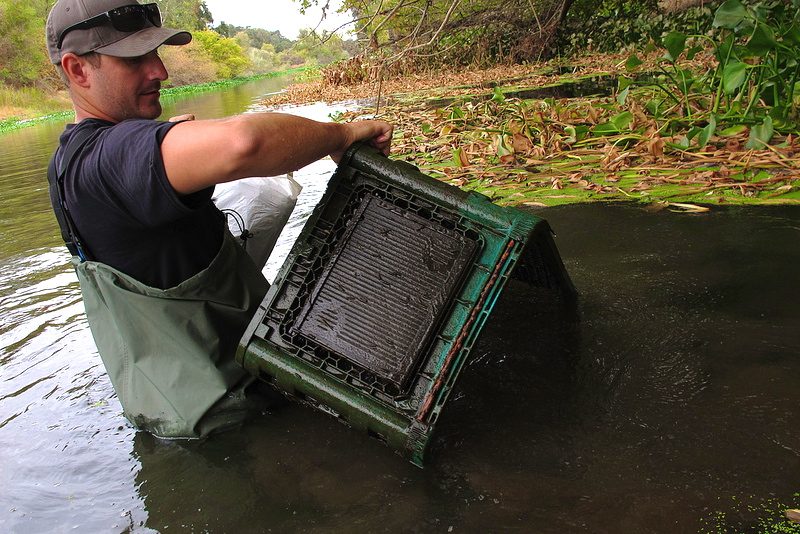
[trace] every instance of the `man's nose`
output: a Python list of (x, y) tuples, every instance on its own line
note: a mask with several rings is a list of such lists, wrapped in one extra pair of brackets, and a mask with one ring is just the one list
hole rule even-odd
[(154, 53), (148, 63), (148, 71), (152, 79), (157, 79), (162, 81), (168, 79), (168, 73), (164, 64), (160, 57), (157, 53)]

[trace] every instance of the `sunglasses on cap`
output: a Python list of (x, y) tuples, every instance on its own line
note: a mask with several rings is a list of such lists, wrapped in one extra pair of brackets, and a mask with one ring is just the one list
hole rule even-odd
[(154, 26), (160, 27), (162, 23), (159, 9), (156, 3), (147, 4), (133, 4), (119, 7), (100, 14), (67, 27), (60, 33), (57, 44), (57, 49), (61, 49), (66, 35), (73, 30), (88, 29), (110, 23), (115, 30), (123, 32), (133, 32), (138, 31), (146, 27), (148, 22)]

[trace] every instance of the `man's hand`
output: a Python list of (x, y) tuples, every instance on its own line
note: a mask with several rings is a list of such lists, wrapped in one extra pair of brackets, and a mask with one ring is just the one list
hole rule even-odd
[(168, 122), (175, 122), (188, 121), (195, 120), (195, 118), (194, 114), (183, 114), (181, 115), (175, 116), (168, 119)]
[(347, 129), (347, 141), (345, 146), (341, 149), (331, 153), (331, 158), (338, 164), (346, 149), (354, 143), (360, 141), (366, 141), (372, 146), (381, 151), (384, 155), (389, 156), (393, 130), (393, 126), (385, 121), (375, 120), (364, 120), (345, 124), (344, 125)]

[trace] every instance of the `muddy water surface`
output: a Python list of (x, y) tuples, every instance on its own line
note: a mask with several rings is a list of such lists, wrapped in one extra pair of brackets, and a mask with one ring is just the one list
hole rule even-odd
[[(428, 468), (420, 471), (372, 439), (353, 432), (326, 416), (292, 404), (273, 408), (237, 431), (198, 442), (165, 442), (135, 431), (124, 418), (95, 349), (83, 312), (79, 289), (47, 204), (44, 169), (62, 126), (51, 123), (0, 136), (0, 221), (0, 529), (4, 532), (269, 532), (401, 532), (696, 532), (717, 511), (723, 511), (746, 529), (757, 516), (734, 503), (792, 502), (800, 488), (800, 386), (800, 208), (715, 208), (709, 213), (692, 215), (650, 211), (633, 205), (594, 205), (554, 208), (540, 212), (556, 230), (559, 249), (581, 297), (573, 312), (515, 285), (507, 291), (440, 420)], [(266, 272), (272, 278), (322, 191), (333, 164), (322, 161), (297, 176), (306, 188)], [(165, 114), (194, 112), (201, 118), (254, 110), (253, 99), (278, 87), (255, 84), (234, 99), (229, 91), (176, 102)], [(323, 120), (334, 108), (311, 106), (292, 110)]]

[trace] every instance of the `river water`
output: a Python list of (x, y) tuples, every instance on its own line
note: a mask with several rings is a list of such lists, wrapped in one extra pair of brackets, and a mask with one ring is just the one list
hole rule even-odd
[[(800, 488), (800, 207), (715, 208), (709, 213), (687, 215), (621, 204), (551, 208), (540, 212), (558, 232), (557, 244), (580, 295), (577, 314), (565, 314), (551, 302), (531, 309), (524, 287), (509, 287), (440, 419), (428, 468), (419, 470), (372, 439), (349, 430), (331, 418), (294, 404), (276, 407), (239, 430), (197, 442), (165, 442), (135, 431), (125, 420), (87, 328), (78, 286), (49, 207), (44, 169), (64, 124), (46, 123), (0, 136), (0, 518), (1, 532), (497, 532), (693, 532), (711, 528), (716, 512), (726, 514), (726, 524), (749, 532), (764, 509), (780, 503), (797, 505)], [(183, 99), (166, 107), (165, 116), (189, 112), (205, 119), (259, 109), (254, 100), (285, 85), (279, 78)], [(334, 164), (324, 160), (296, 174), (305, 189), (265, 271), (271, 279), (322, 191)], [(315, 104), (286, 110), (322, 120), (338, 108)]]

